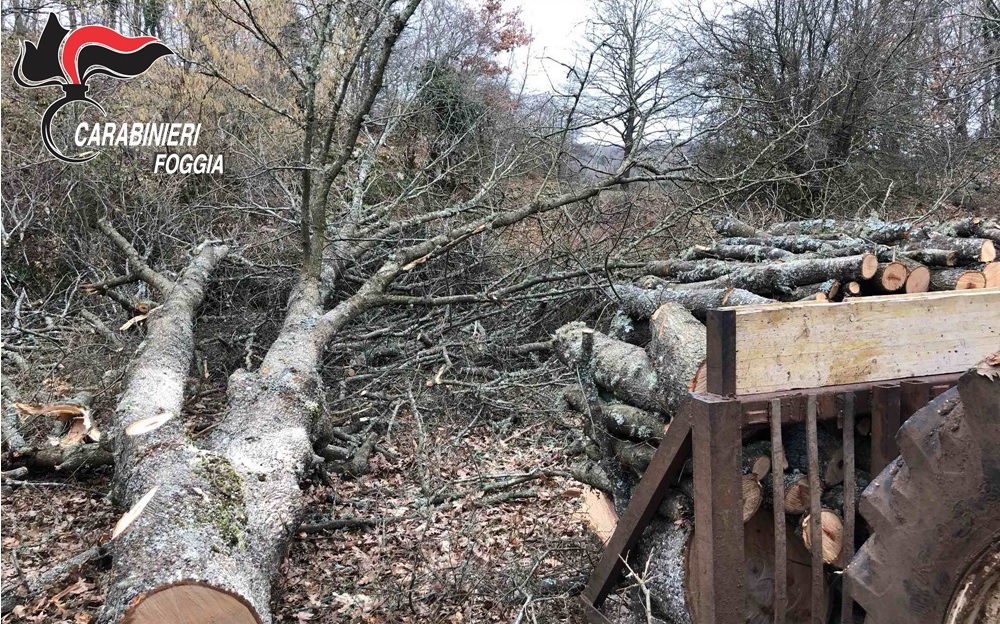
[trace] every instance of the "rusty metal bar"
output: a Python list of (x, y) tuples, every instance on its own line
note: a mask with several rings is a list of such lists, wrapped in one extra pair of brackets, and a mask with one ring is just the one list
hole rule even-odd
[(692, 434), (691, 436), (690, 403), (687, 408), (682, 408), (670, 423), (646, 471), (635, 489), (628, 505), (591, 576), (582, 596), (583, 601), (598, 608), (617, 580), (624, 565), (624, 558), (635, 545), (670, 486), (675, 483), (686, 460), (690, 455)]
[(898, 455), (898, 448), (895, 441), (895, 436), (900, 426), (900, 389), (899, 385), (880, 384), (873, 387), (872, 392), (872, 447), (870, 473), (873, 478)]
[(931, 392), (931, 399), (935, 398), (939, 396), (948, 390), (952, 387), (957, 384), (957, 379), (956, 382), (951, 384), (944, 383), (936, 384), (932, 385)]
[(697, 601), (699, 622), (718, 624), (743, 624), (745, 576), (742, 500), (741, 458), (742, 450), (740, 405), (737, 401), (709, 394), (694, 393), (692, 397), (695, 529), (693, 539), (697, 562), (698, 595), (691, 597)]
[(900, 383), (900, 394), (901, 424), (920, 409), (930, 402), (931, 396), (932, 385), (926, 382), (915, 380), (908, 380)]
[(776, 398), (771, 401), (770, 416), (771, 456), (772, 466), (771, 471), (773, 486), (774, 561), (774, 624), (784, 624), (787, 607), (787, 564), (786, 541), (786, 520), (783, 507), (784, 491), (783, 467), (785, 460), (782, 438), (782, 421), (781, 400)]
[[(855, 467), (855, 424), (854, 393), (843, 394), (843, 444), (844, 466), (844, 481), (843, 512), (844, 516), (843, 541), (843, 549), (841, 555), (841, 568), (845, 570), (853, 558), (855, 551), (855, 494), (857, 485)], [(854, 602), (847, 582), (842, 584), (841, 624), (854, 624), (853, 611)]]
[[(770, 402), (777, 397), (783, 400), (783, 420), (784, 424), (803, 423), (805, 419), (805, 410), (789, 410), (787, 402), (790, 397), (805, 397), (815, 395), (822, 398), (841, 395), (851, 392), (855, 397), (855, 414), (866, 414), (872, 410), (871, 392), (875, 386), (889, 386), (902, 383), (906, 380), (895, 380), (872, 383), (841, 385), (810, 389), (751, 395), (744, 395), (735, 397), (742, 403), (744, 426), (763, 426), (768, 424)], [(913, 381), (930, 384), (934, 397), (956, 384), (961, 374), (947, 374), (927, 377), (914, 378)], [(818, 410), (818, 420), (824, 420), (839, 416), (835, 410)]]
[(821, 487), (818, 446), (817, 407), (816, 397), (813, 395), (808, 398), (806, 414), (806, 435), (808, 462), (808, 476), (810, 487), (810, 499), (809, 530), (811, 558), (811, 581), (810, 585), (811, 605), (811, 621), (821, 621), (824, 615), (822, 606), (825, 589), (824, 577), (822, 540)]

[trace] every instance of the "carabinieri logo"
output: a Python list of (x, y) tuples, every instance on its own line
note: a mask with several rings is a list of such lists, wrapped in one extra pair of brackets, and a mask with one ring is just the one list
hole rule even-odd
[(83, 26), (69, 31), (62, 26), (55, 14), (51, 14), (37, 44), (24, 41), (14, 68), (14, 81), (22, 87), (33, 88), (61, 85), (64, 92), (63, 97), (49, 105), (41, 118), (41, 135), (46, 148), (57, 158), (68, 163), (82, 163), (94, 158), (96, 154), (80, 157), (70, 157), (62, 154), (52, 140), (51, 123), (57, 111), (71, 102), (82, 102), (94, 106), (104, 113), (103, 107), (97, 102), (87, 97), (87, 81), (93, 76), (102, 74), (121, 79), (130, 79), (145, 73), (156, 60), (174, 53), (153, 36), (127, 37), (105, 26), (93, 25)]

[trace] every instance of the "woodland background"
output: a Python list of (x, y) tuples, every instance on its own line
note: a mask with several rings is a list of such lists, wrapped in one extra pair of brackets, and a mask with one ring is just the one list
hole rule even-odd
[[(4, 0), (2, 11), (2, 339), (5, 427), (12, 401), (49, 404), (89, 390), (96, 426), (112, 432), (121, 395), (147, 332), (143, 321), (118, 329), (162, 300), (142, 267), (174, 280), (204, 240), (227, 245), (193, 321), (192, 362), (184, 383), (182, 423), (197, 446), (224, 420), (231, 374), (259, 369), (275, 344), (284, 344), (290, 299), (315, 286), (319, 303), (302, 315), (323, 325), (315, 363), (325, 421), (346, 436), (336, 447), (346, 452), (301, 475), (301, 517), (269, 602), (276, 621), (573, 621), (580, 616), (573, 601), (601, 548), (577, 513), (581, 488), (568, 471), (579, 428), (557, 398), (571, 373), (550, 354), (550, 334), (576, 318), (599, 328), (609, 321), (603, 287), (654, 260), (709, 237), (708, 218), (725, 213), (755, 224), (824, 216), (921, 220), (1000, 213), (1000, 5), (994, 0), (746, 0), (739, 2), (596, 0), (574, 65), (547, 65), (553, 86), (548, 94), (525, 91), (518, 64), (532, 37), (516, 12), (497, 0), (243, 2), (238, 0), (58, 2)], [(67, 26), (100, 23), (130, 34), (155, 34), (176, 52), (133, 81), (95, 78), (90, 91), (112, 121), (202, 122), (199, 151), (225, 155), (225, 175), (153, 176), (151, 148), (108, 148), (86, 165), (63, 165), (41, 147), (38, 118), (59, 90), (18, 88), (10, 78), (21, 40), (35, 41), (51, 11)], [(57, 470), (35, 463), (27, 477), (4, 480), (3, 583), (37, 572), (102, 540), (128, 503), (110, 494), (114, 471), (110, 465)], [(4, 616), (4, 621), (90, 622), (103, 604), (113, 566), (106, 558), (81, 569), (57, 589)], [(17, 423), (28, 444), (44, 444), (53, 422), (41, 417)], [(63, 114), (55, 135), (69, 136), (79, 120), (102, 120), (83, 108)], [(118, 231), (138, 255), (131, 256), (107, 234)]]

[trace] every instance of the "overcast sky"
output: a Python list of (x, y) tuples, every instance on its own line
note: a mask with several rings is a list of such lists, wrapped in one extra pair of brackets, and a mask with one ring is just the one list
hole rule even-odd
[[(573, 52), (579, 49), (585, 21), (589, 14), (591, 2), (587, 0), (506, 0), (505, 5), (511, 8), (520, 7), (522, 19), (533, 35), (533, 41), (528, 52), (518, 55), (518, 62), (527, 64), (527, 88), (532, 91), (546, 91), (550, 89), (550, 79), (558, 85), (566, 77), (566, 71), (551, 61), (544, 61), (545, 57), (551, 57), (567, 63), (573, 60)], [(523, 65), (517, 71), (517, 78), (523, 77)]]

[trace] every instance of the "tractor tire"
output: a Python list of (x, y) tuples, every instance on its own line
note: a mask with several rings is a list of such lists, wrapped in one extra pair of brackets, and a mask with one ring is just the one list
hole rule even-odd
[(866, 624), (983, 624), (1000, 622), (1000, 351), (961, 377), (958, 386), (940, 396), (907, 420), (896, 435), (901, 456), (884, 469), (861, 496), (860, 511), (873, 532), (846, 570), (847, 582), (854, 599), (867, 611)]

